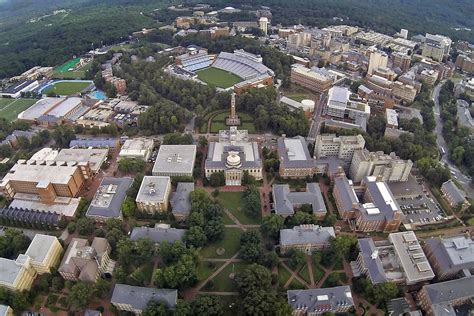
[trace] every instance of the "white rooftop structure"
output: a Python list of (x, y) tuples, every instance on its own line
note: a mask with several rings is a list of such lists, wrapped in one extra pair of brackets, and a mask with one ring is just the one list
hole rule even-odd
[(395, 110), (391, 109), (386, 109), (386, 115), (387, 125), (389, 125), (393, 127), (398, 127), (398, 114)]
[(26, 110), (22, 112), (18, 115), (18, 119), (23, 120), (28, 120), (32, 121), (35, 120), (65, 100), (65, 98), (56, 98), (48, 97), (39, 100), (33, 105)]
[(25, 253), (25, 255), (29, 256), (33, 262), (37, 262), (42, 263), (45, 258), (53, 246), (53, 245), (57, 240), (56, 236), (52, 236), (41, 234), (36, 234), (34, 237)]
[(119, 154), (119, 159), (126, 158), (136, 158), (141, 159), (147, 161), (150, 156), (154, 146), (154, 143), (152, 139), (142, 138), (135, 138), (133, 139), (127, 139), (122, 146), (121, 150)]
[(169, 188), (171, 184), (169, 176), (145, 176), (142, 182), (137, 196), (135, 201), (144, 203), (151, 202), (162, 202), (166, 200), (167, 196), (166, 192), (168, 192), (170, 188)]

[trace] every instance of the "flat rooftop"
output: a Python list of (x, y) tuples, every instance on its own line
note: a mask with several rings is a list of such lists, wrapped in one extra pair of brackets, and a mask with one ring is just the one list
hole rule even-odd
[(140, 310), (144, 310), (148, 303), (152, 299), (164, 304), (168, 308), (172, 308), (175, 306), (177, 299), (177, 290), (171, 289), (162, 289), (152, 288), (133, 286), (122, 284), (115, 284), (115, 285), (111, 299), (111, 304), (120, 304), (131, 305), (133, 309)]
[(92, 149), (80, 148), (74, 148), (72, 149), (62, 149), (59, 153), (55, 158), (55, 161), (67, 161), (88, 162), (92, 171), (94, 172), (98, 172), (101, 166), (106, 159), (108, 154), (108, 149), (98, 149), (90, 148)]
[(51, 248), (57, 240), (56, 236), (52, 236), (40, 234), (36, 234), (34, 237), (25, 253), (25, 254), (32, 258), (32, 260), (38, 262), (42, 262), (45, 258)]
[(138, 202), (160, 202), (164, 201), (166, 196), (166, 192), (170, 190), (171, 182), (170, 177), (166, 176), (145, 176), (141, 184), (136, 200)]
[(77, 166), (70, 166), (66, 165), (62, 166), (56, 165), (47, 165), (25, 164), (16, 163), (11, 169), (9, 173), (7, 173), (0, 184), (0, 186), (4, 186), (8, 181), (15, 181), (34, 182), (41, 186), (46, 185), (49, 183), (58, 184), (68, 184), (72, 176), (77, 169)]
[(49, 115), (60, 118), (63, 117), (82, 103), (82, 98), (76, 97), (70, 97), (65, 100), (59, 104), (57, 105), (49, 111), (46, 113)]
[[(34, 210), (47, 212), (51, 212), (68, 217), (73, 217), (75, 214), (80, 202), (80, 198), (66, 198), (60, 197), (61, 201), (60, 203), (52, 204), (45, 204), (40, 202), (38, 196), (30, 196), (23, 198), (24, 194), (22, 193), (15, 194), (15, 199), (11, 202), (10, 207), (12, 208)], [(31, 199), (36, 198), (37, 200)]]
[(86, 213), (86, 216), (91, 217), (114, 218), (121, 217), (121, 205), (126, 196), (126, 192), (134, 180), (130, 178), (120, 178), (104, 177)]
[(196, 145), (161, 145), (152, 171), (153, 174), (174, 174), (191, 173), (193, 172), (197, 148)]
[(414, 232), (412, 231), (405, 232), (393, 233), (389, 234), (389, 239), (393, 246), (396, 254), (399, 259), (405, 273), (407, 282), (408, 285), (417, 283), (423, 281), (427, 281), (433, 279), (435, 275), (428, 261)]
[(29, 120), (34, 120), (45, 114), (45, 113), (49, 111), (54, 107), (65, 100), (65, 98), (56, 98), (48, 97), (39, 100), (33, 105), (18, 115), (18, 119)]

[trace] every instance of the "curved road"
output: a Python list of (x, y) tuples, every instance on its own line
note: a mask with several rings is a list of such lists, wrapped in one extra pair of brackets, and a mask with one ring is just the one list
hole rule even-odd
[[(440, 116), (439, 93), (444, 80), (434, 87), (432, 95), (432, 99), (435, 105), (434, 108), (434, 113), (436, 125), (435, 130), (435, 135), (436, 133), (438, 147), (443, 147), (447, 153), (448, 147), (446, 142), (443, 136), (442, 130), (443, 126), (441, 117)], [(472, 198), (474, 197), (474, 187), (471, 183), (471, 179), (465, 175), (448, 159), (448, 155), (444, 154), (441, 158), (442, 162), (447, 165), (450, 170), (452, 175), (462, 186), (467, 195)]]

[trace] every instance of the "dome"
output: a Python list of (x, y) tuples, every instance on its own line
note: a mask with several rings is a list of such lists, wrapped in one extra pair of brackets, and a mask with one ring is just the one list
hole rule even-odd
[(234, 10), (234, 8), (230, 6), (223, 8), (226, 10)]
[(240, 157), (236, 154), (229, 154), (227, 158), (227, 164), (230, 166), (236, 166), (240, 165)]

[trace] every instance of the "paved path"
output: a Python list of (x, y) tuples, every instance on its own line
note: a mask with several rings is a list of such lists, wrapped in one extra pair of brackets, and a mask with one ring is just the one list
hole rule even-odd
[(303, 285), (307, 288), (310, 288), (310, 285), (304, 280), (300, 277), (299, 276), (297, 271), (294, 271), (287, 266), (286, 263), (282, 262), (281, 261), (282, 266), (290, 272), (291, 274), (290, 278), (289, 278), (284, 286), (284, 288), (287, 288), (293, 280), (294, 279), (296, 279)]
[(312, 257), (310, 256), (306, 256), (307, 270), (308, 268), (310, 279), (310, 283), (311, 281), (310, 287), (313, 288), (315, 287), (315, 282), (313, 273), (312, 264)]
[(214, 292), (210, 291), (212, 292), (201, 291), (200, 294), (214, 295), (233, 296), (239, 295), (239, 293), (237, 292)]
[(244, 232), (247, 231), (246, 225), (241, 224), (240, 222), (228, 209), (224, 208), (224, 211), (230, 219), (236, 223), (235, 227), (236, 226), (243, 230)]

